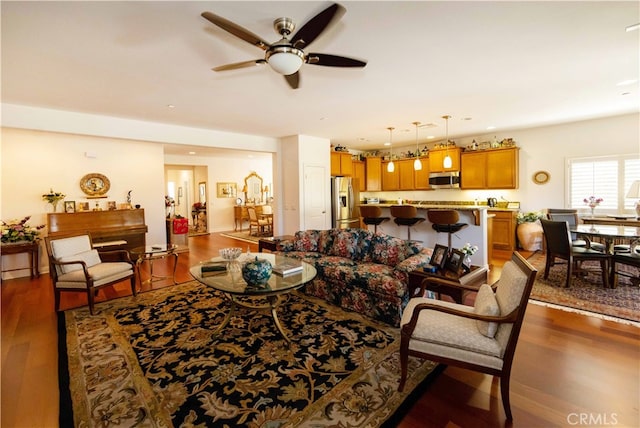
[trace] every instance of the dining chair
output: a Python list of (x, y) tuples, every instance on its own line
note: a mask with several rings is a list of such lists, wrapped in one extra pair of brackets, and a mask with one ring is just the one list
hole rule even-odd
[[(509, 395), (510, 376), (517, 343), (528, 301), (534, 282), (537, 270), (518, 253), (514, 252), (510, 260), (505, 263), (494, 292), (491, 286), (485, 284), (480, 287), (473, 307), (455, 303), (421, 297), (415, 297), (410, 300), (402, 315), (400, 352), (401, 376), (398, 391), (403, 391), (408, 370), (408, 357), (412, 356), (480, 372), (499, 377), (502, 400), (507, 420), (512, 420)], [(425, 278), (422, 283), (429, 282), (433, 278)]]
[[(615, 252), (611, 257), (610, 284), (612, 288), (616, 288), (618, 284), (618, 276), (622, 275), (631, 278), (632, 284), (637, 287), (640, 283), (640, 241), (638, 245), (630, 244), (628, 252)], [(618, 265), (622, 265), (631, 266), (636, 268), (636, 276), (632, 275), (630, 272), (618, 270)]]
[(565, 221), (556, 221), (540, 219), (543, 229), (546, 245), (546, 261), (545, 266), (544, 279), (548, 279), (550, 268), (555, 265), (557, 259), (566, 260), (567, 268), (567, 274), (565, 282), (565, 287), (569, 287), (574, 273), (574, 269), (582, 273), (589, 273), (590, 271), (581, 268), (577, 270), (577, 263), (591, 260), (600, 262), (603, 285), (608, 289), (608, 270), (610, 255), (606, 252), (598, 251), (588, 247), (583, 247), (573, 246), (568, 223)]
[(99, 252), (93, 248), (90, 234), (80, 234), (60, 237), (45, 236), (45, 244), (48, 256), (50, 273), (52, 279), (54, 291), (54, 309), (59, 312), (61, 291), (83, 292), (87, 294), (90, 313), (94, 315), (94, 300), (99, 290), (126, 280), (130, 280), (132, 295), (137, 295), (135, 280), (134, 265), (127, 250), (120, 250)]
[[(576, 209), (563, 209), (547, 208), (547, 216), (549, 220), (558, 221), (565, 221), (569, 224), (569, 228), (572, 229), (579, 223), (578, 210)], [(578, 247), (589, 247), (602, 252), (606, 250), (604, 244), (584, 239), (578, 239), (577, 234), (575, 233), (571, 233), (572, 245)]]
[[(259, 218), (254, 207), (248, 207), (247, 210), (249, 217), (249, 235), (252, 236), (258, 236), (266, 234), (265, 229), (271, 229), (271, 223), (267, 220), (263, 218)], [(254, 227), (256, 229), (256, 233), (254, 235), (253, 231)]]

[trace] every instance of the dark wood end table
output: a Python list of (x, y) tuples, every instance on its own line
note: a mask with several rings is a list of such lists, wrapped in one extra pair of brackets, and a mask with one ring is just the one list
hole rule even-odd
[[(428, 290), (436, 293), (448, 295), (457, 303), (462, 304), (465, 292), (477, 292), (481, 285), (487, 282), (487, 268), (476, 266), (472, 266), (470, 272), (461, 276), (446, 270), (442, 270), (435, 273), (427, 272), (421, 269), (416, 270), (409, 272), (409, 292), (411, 297), (417, 297), (416, 291), (421, 291), (421, 294)], [(425, 287), (421, 290), (424, 279), (431, 279), (425, 283)]]
[(263, 250), (267, 250), (273, 252), (277, 250), (277, 245), (280, 241), (292, 239), (295, 237), (292, 235), (284, 235), (282, 236), (263, 238), (259, 239), (258, 246), (258, 251), (263, 253)]

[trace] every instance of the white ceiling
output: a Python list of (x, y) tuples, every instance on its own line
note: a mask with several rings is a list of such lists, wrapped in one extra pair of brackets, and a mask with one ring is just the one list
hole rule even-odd
[(331, 139), (332, 143), (358, 149), (379, 149), (390, 135), (386, 128), (394, 125), (393, 144), (415, 142), (414, 120), (438, 125), (419, 129), (421, 143), (429, 134), (442, 139), (445, 133), (444, 114), (450, 114), (449, 136), (498, 134), (505, 138), (511, 130), (635, 112), (640, 110), (638, 83), (617, 87), (618, 82), (639, 78), (640, 31), (625, 32), (626, 27), (640, 22), (639, 1), (613, 2), (341, 2), (347, 11), (340, 21), (319, 37), (306, 51), (334, 54), (368, 60), (365, 69), (346, 69), (304, 65), (301, 70), (301, 88), (292, 91), (282, 77), (266, 66), (215, 73), (210, 68), (230, 63), (261, 58), (264, 52), (218, 28), (200, 16), (203, 11), (213, 11), (271, 42), (280, 39), (271, 26), (274, 19), (285, 15), (295, 20), (298, 28), (331, 3), (314, 1), (294, 2), (141, 2), (2, 2), (2, 102), (66, 110), (274, 137), (302, 134)]

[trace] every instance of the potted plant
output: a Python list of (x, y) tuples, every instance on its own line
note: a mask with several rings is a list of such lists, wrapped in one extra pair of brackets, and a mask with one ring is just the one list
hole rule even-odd
[(520, 212), (518, 213), (516, 218), (518, 226), (517, 227), (517, 235), (520, 245), (524, 250), (531, 251), (542, 250), (543, 229), (539, 219), (545, 217), (540, 211), (531, 211), (526, 213)]

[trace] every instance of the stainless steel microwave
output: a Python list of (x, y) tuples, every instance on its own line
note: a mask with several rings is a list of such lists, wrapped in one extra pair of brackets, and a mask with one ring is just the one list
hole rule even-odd
[(460, 188), (460, 171), (451, 171), (453, 172), (430, 173), (429, 178), (429, 184), (431, 188), (435, 189), (442, 188)]

